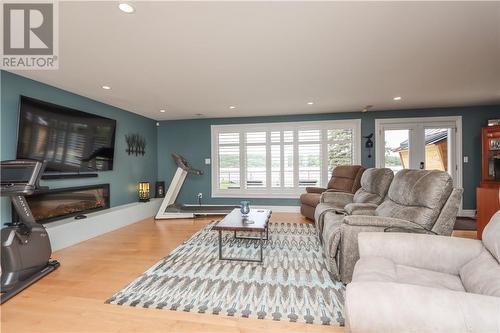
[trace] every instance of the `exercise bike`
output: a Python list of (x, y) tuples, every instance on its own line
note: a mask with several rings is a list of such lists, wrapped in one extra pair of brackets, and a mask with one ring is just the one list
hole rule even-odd
[(19, 216), (19, 221), (6, 224), (1, 231), (1, 267), (0, 304), (2, 304), (32, 284), (59, 267), (60, 263), (50, 258), (52, 252), (49, 238), (44, 226), (36, 222), (24, 196), (49, 189), (38, 185), (45, 166), (43, 162), (32, 160), (12, 160), (1, 162), (0, 180), (1, 178), (0, 193), (2, 197), (10, 197), (14, 208)]

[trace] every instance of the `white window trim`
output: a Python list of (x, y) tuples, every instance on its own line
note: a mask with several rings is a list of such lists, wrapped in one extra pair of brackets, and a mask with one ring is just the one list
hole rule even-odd
[[(290, 198), (297, 199), (304, 192), (304, 188), (299, 189), (295, 188), (286, 189), (280, 188), (264, 188), (260, 189), (256, 188), (248, 189), (244, 188), (246, 173), (242, 173), (240, 179), (241, 188), (237, 189), (228, 189), (222, 190), (218, 189), (219, 156), (218, 155), (218, 134), (226, 132), (240, 132), (240, 151), (243, 151), (244, 142), (243, 133), (246, 131), (267, 131), (278, 130), (282, 131), (289, 130), (293, 130), (296, 137), (298, 130), (319, 129), (353, 128), (353, 164), (361, 164), (361, 119), (346, 119), (344, 120), (307, 121), (301, 122), (286, 122), (264, 123), (242, 124), (216, 125), (211, 125), (211, 196), (214, 198)], [(325, 187), (329, 179), (326, 167), (327, 163), (326, 159), (322, 159), (322, 166), (323, 172), (320, 178), (321, 185)], [(240, 158), (240, 168), (244, 168), (245, 162), (245, 154), (242, 154), (243, 158)], [(294, 177), (298, 177), (298, 165), (294, 165)], [(297, 150), (297, 138), (294, 136), (294, 149)], [(270, 164), (270, 153), (265, 156), (268, 160), (265, 164)], [(298, 159), (294, 157), (294, 161), (298, 164)], [(265, 147), (271, 147), (268, 142)], [(294, 156), (298, 153), (294, 151)]]

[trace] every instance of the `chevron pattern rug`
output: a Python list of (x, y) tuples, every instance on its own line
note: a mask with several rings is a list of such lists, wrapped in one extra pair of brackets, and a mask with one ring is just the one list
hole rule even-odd
[[(343, 309), (345, 288), (342, 283), (332, 280), (326, 268), (321, 248), (314, 226), (309, 224), (271, 223), (269, 227), (269, 239), (264, 246), (264, 260), (263, 264), (238, 261), (218, 261), (218, 233), (210, 230), (212, 224), (209, 224), (131, 283), (105, 302), (113, 304), (241, 317), (342, 326), (344, 322)], [(224, 236), (224, 256), (257, 257), (259, 249), (258, 241), (233, 239), (233, 233), (227, 232)]]

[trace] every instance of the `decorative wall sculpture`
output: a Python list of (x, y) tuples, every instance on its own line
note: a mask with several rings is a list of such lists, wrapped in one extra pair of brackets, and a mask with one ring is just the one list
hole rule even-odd
[(127, 147), (126, 152), (130, 155), (135, 154), (136, 156), (139, 155), (143, 155), (145, 154), (146, 142), (145, 138), (142, 135), (138, 134), (129, 134), (124, 136), (127, 144)]

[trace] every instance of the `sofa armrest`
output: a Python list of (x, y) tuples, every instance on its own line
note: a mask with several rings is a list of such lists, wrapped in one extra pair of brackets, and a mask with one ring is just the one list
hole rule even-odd
[(375, 215), (375, 211), (378, 206), (378, 205), (370, 203), (351, 203), (346, 205), (344, 209), (347, 215)]
[(470, 293), (453, 291), (446, 289), (432, 288), (415, 285), (381, 282), (354, 282), (347, 285), (345, 308), (347, 332), (500, 332), (500, 298)]
[(330, 203), (335, 204), (336, 207), (343, 207), (348, 204), (352, 203), (354, 195), (350, 193), (340, 192), (327, 191), (322, 193), (320, 200), (320, 202), (326, 203)]
[(306, 192), (309, 193), (316, 193), (320, 194), (326, 191), (326, 188), (316, 187), (306, 187)]
[(483, 248), (481, 241), (455, 237), (439, 236), (408, 233), (373, 233), (361, 232), (358, 236), (358, 245), (360, 257), (371, 256), (380, 256), (391, 260), (397, 264), (405, 265), (451, 274), (458, 275), (460, 268), (468, 262), (479, 255)]
[(422, 230), (426, 230), (418, 224), (413, 222), (397, 218), (378, 216), (373, 216), (356, 215), (352, 216), (348, 216), (344, 219), (344, 223), (354, 226), (365, 226), (387, 228), (391, 227), (408, 228), (419, 228), (419, 226)]

